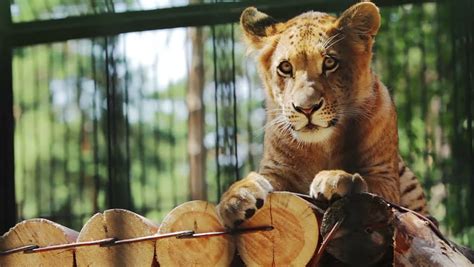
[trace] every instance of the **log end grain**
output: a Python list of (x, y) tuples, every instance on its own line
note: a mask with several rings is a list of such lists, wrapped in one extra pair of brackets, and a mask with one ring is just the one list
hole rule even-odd
[[(158, 226), (147, 219), (133, 212), (121, 209), (106, 210), (104, 213), (98, 213), (89, 219), (80, 232), (78, 242), (98, 240), (107, 238), (126, 239), (152, 235), (157, 232)], [(110, 246), (98, 246), (78, 247), (76, 250), (76, 260), (78, 266), (151, 266), (154, 261), (154, 241), (146, 241), (142, 242), (125, 244)]]
[[(35, 245), (42, 247), (53, 245), (57, 245), (75, 242), (78, 236), (77, 232), (66, 227), (45, 219), (31, 219), (20, 222), (12, 228), (0, 238), (0, 250), (4, 251), (11, 249), (28, 245)], [(62, 250), (60, 254), (58, 251), (51, 251), (39, 253), (24, 253), (20, 252), (4, 256), (0, 256), (0, 266), (73, 266), (74, 262), (74, 250)]]
[[(232, 236), (227, 235), (202, 238), (190, 239), (184, 239), (170, 238), (157, 240), (156, 245), (156, 253), (158, 261), (161, 266), (229, 266), (234, 256), (235, 247)], [(223, 231), (224, 229), (217, 216), (215, 205), (204, 201), (197, 200), (185, 203), (172, 210), (164, 219), (160, 227), (159, 232), (161, 234), (173, 232), (191, 230), (197, 233)]]
[(247, 266), (304, 266), (310, 261), (317, 247), (319, 233), (316, 216), (310, 204), (304, 200), (290, 193), (278, 192), (269, 195), (265, 204), (252, 218), (243, 223), (241, 227), (253, 227), (270, 225), (275, 228), (271, 231), (259, 232), (246, 234), (237, 236), (237, 245), (240, 256)]

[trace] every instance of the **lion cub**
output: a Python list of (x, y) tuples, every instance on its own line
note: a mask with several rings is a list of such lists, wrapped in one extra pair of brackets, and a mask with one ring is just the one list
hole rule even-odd
[(371, 2), (363, 2), (350, 7), (338, 18), (319, 12), (307, 12), (285, 22), (279, 22), (252, 7), (245, 9), (241, 16), (241, 26), (248, 45), (257, 53), (259, 70), (266, 92), (267, 118), (268, 125), (265, 132), (264, 153), (259, 172), (250, 174), (245, 178), (233, 184), (223, 196), (218, 207), (218, 212), (224, 224), (232, 229), (251, 217), (263, 205), (268, 193), (274, 190), (279, 190), (307, 193), (324, 203), (354, 192), (368, 191), (377, 194), (394, 203), (399, 203), (418, 212), (426, 213), (426, 203), (423, 192), (418, 181), (399, 156), (398, 149), (397, 114), (388, 91), (371, 69), (372, 47), (381, 20), (378, 8)]

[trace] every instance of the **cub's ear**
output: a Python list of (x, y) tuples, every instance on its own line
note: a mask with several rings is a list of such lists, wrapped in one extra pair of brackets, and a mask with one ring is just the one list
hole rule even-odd
[(374, 4), (370, 2), (362, 2), (354, 5), (345, 11), (343, 13), (338, 19), (337, 23), (337, 27), (341, 30), (346, 33), (352, 33), (359, 36), (363, 40), (369, 39), (377, 34), (381, 23), (381, 19), (378, 7)]
[(267, 38), (273, 36), (278, 33), (281, 29), (283, 25), (282, 23), (278, 23), (275, 19), (268, 15), (259, 11), (254, 7), (247, 7), (242, 13), (240, 19), (240, 23), (243, 30), (244, 36), (246, 40), (252, 48), (257, 49), (262, 48)]

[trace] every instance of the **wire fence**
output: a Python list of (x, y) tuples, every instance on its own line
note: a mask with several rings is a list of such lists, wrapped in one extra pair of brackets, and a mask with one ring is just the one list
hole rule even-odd
[(241, 235), (258, 232), (271, 231), (275, 228), (271, 226), (260, 226), (258, 227), (251, 227), (225, 231), (206, 232), (196, 233), (191, 230), (174, 232), (162, 234), (155, 234), (147, 236), (138, 237), (125, 239), (109, 238), (91, 241), (78, 242), (72, 243), (40, 247), (36, 245), (29, 245), (2, 251), (0, 251), (0, 256), (5, 256), (10, 254), (23, 252), (24, 253), (39, 253), (57, 250), (64, 250), (87, 246), (110, 246), (127, 244), (169, 238), (185, 239), (206, 238), (227, 235)]
[[(14, 70), (15, 116), (17, 121), (16, 140), (16, 158), (18, 207), (20, 218), (45, 217), (69, 225), (79, 225), (92, 213), (110, 207), (120, 207), (133, 209), (157, 220), (161, 217), (161, 213), (189, 199), (188, 183), (187, 142), (186, 70), (187, 56), (179, 54), (187, 50), (185, 28), (172, 31), (161, 31), (127, 34), (122, 36), (81, 40), (15, 49)], [(236, 79), (233, 51), (226, 49), (234, 44), (233, 26), (228, 25), (208, 29), (213, 45), (207, 48), (210, 54), (215, 54), (206, 65), (216, 66), (205, 74), (216, 79), (209, 79), (205, 88), (206, 119), (205, 142), (208, 153), (207, 174), (209, 199), (216, 201), (228, 185), (240, 177), (241, 168), (249, 170), (249, 155), (254, 159), (250, 162), (255, 166), (262, 147), (257, 143), (244, 143), (244, 139), (253, 139), (261, 143), (263, 131), (256, 135), (251, 128), (237, 128), (237, 113), (242, 114), (239, 123), (261, 129), (263, 118), (253, 122), (251, 117), (256, 111), (263, 115), (263, 93), (254, 93), (249, 103), (249, 90), (236, 91), (236, 83), (249, 82)], [(163, 50), (176, 46), (171, 53), (175, 58), (151, 51), (148, 45), (142, 45), (144, 40)], [(246, 103), (244, 107), (238, 107), (237, 102)], [(169, 61), (180, 68), (168, 66)], [(237, 144), (238, 135), (241, 143)]]

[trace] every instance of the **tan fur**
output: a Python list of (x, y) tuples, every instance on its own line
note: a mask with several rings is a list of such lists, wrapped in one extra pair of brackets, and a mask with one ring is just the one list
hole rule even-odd
[[(382, 196), (389, 201), (413, 207), (411, 200), (416, 199), (421, 211), (426, 212), (424, 195), (414, 197), (413, 191), (408, 204), (401, 196), (400, 188), (407, 188), (400, 184), (398, 147), (397, 114), (388, 91), (371, 69), (372, 45), (380, 24), (380, 17), (377, 7), (371, 3), (364, 2), (355, 5), (347, 10), (338, 18), (320, 12), (307, 12), (284, 23), (279, 23), (254, 8), (248, 8), (242, 13), (241, 22), (245, 38), (250, 48), (257, 53), (259, 70), (266, 92), (267, 118), (268, 124), (265, 131), (264, 152), (259, 174), (253, 173), (232, 186), (223, 196), (218, 208), (221, 218), (227, 226), (234, 227), (253, 214), (255, 206), (255, 194), (260, 198), (272, 190), (283, 190), (304, 193), (310, 192), (313, 197), (327, 200), (353, 192), (367, 190)], [(327, 56), (337, 59), (338, 67), (334, 70), (324, 72), (324, 61)], [(289, 62), (293, 68), (291, 74), (284, 74), (279, 67), (282, 62)], [(261, 179), (267, 180), (273, 188), (261, 187)], [(418, 194), (420, 187), (416, 179), (410, 183), (416, 183)]]

